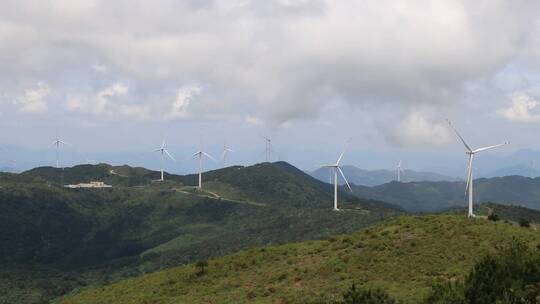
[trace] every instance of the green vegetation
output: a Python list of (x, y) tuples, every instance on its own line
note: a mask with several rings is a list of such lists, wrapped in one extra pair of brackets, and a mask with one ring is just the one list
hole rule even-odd
[[(386, 298), (385, 294), (376, 290), (383, 290), (388, 293), (388, 302), (392, 298), (401, 303), (420, 303), (433, 294), (432, 285), (440, 286), (452, 282), (470, 282), (469, 272), (478, 273), (485, 254), (497, 255), (497, 247), (514, 237), (533, 249), (540, 245), (540, 236), (537, 231), (523, 228), (514, 223), (501, 221), (493, 222), (482, 218), (468, 219), (462, 215), (426, 215), (422, 216), (404, 216), (351, 234), (331, 237), (325, 240), (247, 249), (224, 257), (209, 259), (204, 276), (197, 276), (194, 264), (170, 269), (125, 280), (100, 288), (89, 288), (63, 299), (63, 304), (96, 303), (301, 303), (330, 303), (344, 300), (343, 294), (349, 294), (352, 298), (367, 295)], [(459, 296), (462, 290), (457, 284), (443, 294), (449, 299)], [(355, 283), (355, 292), (349, 289)], [(444, 303), (463, 303), (459, 302), (439, 302)]]
[(370, 290), (370, 289), (367, 290), (357, 289), (354, 283), (349, 290), (345, 292), (343, 296), (343, 300), (337, 302), (336, 304), (392, 304), (396, 303), (387, 293), (379, 289)]
[[(362, 200), (343, 193), (344, 205), (358, 210), (335, 213), (331, 211), (332, 195), (329, 186), (314, 179), (286, 163), (267, 164), (248, 167), (230, 167), (205, 174), (205, 191), (194, 190), (195, 176), (166, 175), (166, 182), (153, 182), (160, 174), (142, 168), (114, 167), (103, 164), (95, 166), (85, 165), (66, 169), (38, 168), (19, 174), (0, 174), (0, 281), (0, 303), (37, 303), (57, 297), (80, 287), (101, 285), (166, 268), (224, 255), (248, 247), (324, 238), (334, 234), (350, 232), (400, 213), (379, 202)], [(67, 189), (62, 186), (62, 179), (65, 184), (101, 180), (115, 187), (108, 189)]]
[(523, 219), (523, 218), (519, 220), (519, 224), (522, 228), (523, 227), (529, 228), (530, 227), (530, 223), (527, 219)]
[[(465, 182), (408, 182), (404, 183), (392, 182), (374, 187), (352, 186), (354, 194), (362, 198), (379, 200), (399, 206), (405, 210), (411, 212), (440, 212), (451, 208), (464, 206), (468, 203), (465, 194)], [(485, 178), (475, 180), (475, 197), (482, 202), (495, 202), (500, 204), (513, 205), (520, 205), (529, 208), (540, 210), (540, 178), (533, 179), (520, 176), (505, 176), (507, 177)]]
[(495, 303), (516, 304), (534, 304), (540, 302), (540, 251), (531, 249), (528, 244), (514, 239), (508, 246), (501, 247), (495, 254), (487, 255), (477, 263), (464, 281), (438, 285), (427, 299), (426, 303), (447, 303), (464, 304), (468, 303), (489, 304)]
[[(525, 220), (531, 223), (540, 223), (540, 211), (519, 206), (508, 205), (498, 204), (487, 202), (488, 203), (477, 204), (474, 206), (474, 210), (475, 214), (482, 217), (486, 217), (492, 220), (502, 220), (511, 221), (519, 223), (521, 220)], [(467, 208), (457, 208), (446, 211), (447, 213), (460, 214), (467, 214)]]

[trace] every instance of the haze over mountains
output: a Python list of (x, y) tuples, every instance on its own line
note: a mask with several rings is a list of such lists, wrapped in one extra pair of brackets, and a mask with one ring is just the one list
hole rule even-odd
[[(381, 200), (401, 207), (405, 210), (411, 212), (434, 212), (443, 211), (455, 207), (465, 206), (468, 202), (465, 193), (465, 182), (413, 182), (403, 183), (393, 182), (373, 187), (352, 185), (353, 191), (359, 197)], [(475, 180), (475, 202), (493, 202), (508, 205), (517, 205), (540, 210), (540, 178), (531, 178), (520, 176), (504, 176), (506, 177), (482, 178)]]
[[(349, 183), (358, 185), (371, 186), (376, 186), (397, 180), (396, 171), (394, 170), (365, 170), (349, 165), (344, 165), (342, 169)], [(431, 172), (420, 172), (412, 170), (402, 170), (401, 181), (403, 182), (418, 181), (455, 181), (459, 179)], [(326, 168), (321, 168), (309, 173), (314, 177), (322, 181), (329, 183), (329, 170)], [(345, 181), (341, 178), (337, 178), (340, 185), (344, 185)]]

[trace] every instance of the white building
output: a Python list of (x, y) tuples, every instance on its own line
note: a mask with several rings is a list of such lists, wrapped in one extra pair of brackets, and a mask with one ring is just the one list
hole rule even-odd
[(105, 184), (104, 182), (98, 181), (92, 181), (89, 183), (82, 183), (67, 185), (64, 186), (67, 188), (110, 188), (113, 186)]

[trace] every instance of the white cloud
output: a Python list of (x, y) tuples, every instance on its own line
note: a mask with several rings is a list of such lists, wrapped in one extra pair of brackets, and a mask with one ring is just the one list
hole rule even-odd
[(94, 72), (104, 73), (108, 72), (108, 68), (104, 65), (99, 64), (95, 64), (91, 66), (92, 70), (96, 71)]
[(48, 96), (50, 92), (50, 88), (47, 84), (42, 82), (38, 82), (36, 88), (26, 89), (24, 93), (24, 97), (16, 100), (16, 104), (20, 105), (20, 111), (30, 113), (39, 113), (46, 112), (48, 108), (47, 104), (44, 99)]
[(128, 87), (120, 83), (117, 83), (100, 91), (97, 94), (95, 109), (99, 113), (105, 111), (108, 104), (111, 99), (117, 97), (125, 96), (128, 91)]
[(169, 112), (164, 115), (167, 119), (181, 118), (185, 118), (190, 116), (189, 108), (191, 103), (193, 100), (194, 96), (201, 94), (202, 88), (193, 84), (188, 86), (184, 86), (178, 89), (177, 92), (176, 97), (171, 106)]
[(150, 119), (152, 109), (147, 105), (132, 104), (124, 98), (128, 95), (129, 88), (125, 85), (121, 83), (115, 83), (94, 93), (88, 94), (71, 94), (66, 97), (66, 107), (69, 111), (101, 118), (107, 119), (127, 117), (139, 120), (146, 120)]
[(245, 119), (245, 120), (248, 124), (255, 125), (264, 125), (264, 121), (260, 118), (254, 116), (248, 115)]
[(522, 122), (540, 122), (540, 112), (536, 109), (538, 105), (538, 101), (533, 97), (525, 93), (514, 93), (511, 99), (511, 105), (507, 108), (502, 108), (496, 111), (498, 114), (511, 121)]
[[(157, 1), (125, 5), (123, 1), (111, 3), (92, 2), (84, 3), (56, 0), (48, 5), (24, 1), (8, 1), (0, 14), (0, 58), (14, 58), (5, 66), (6, 74), (21, 78), (43, 75), (62, 81), (66, 74), (57, 71), (87, 71), (89, 57), (94, 62), (107, 62), (107, 67), (97, 64), (92, 67), (97, 72), (108, 71), (107, 76), (119, 76), (145, 91), (140, 96), (173, 90), (178, 82), (203, 84), (233, 113), (243, 116), (251, 112), (264, 113), (264, 120), (279, 125), (287, 120), (317, 118), (325, 104), (337, 99), (353, 105), (378, 104), (399, 104), (414, 108), (418, 103), (434, 105), (449, 104), (461, 99), (462, 88), (467, 82), (488, 76), (515, 60), (537, 61), (540, 22), (536, 21), (539, 1), (491, 1), (479, 3), (465, 0), (433, 1), (416, 0), (400, 2), (386, 0), (350, 1), (300, 1), (284, 0), (222, 2), (218, 1)], [(186, 107), (182, 98), (173, 107), (171, 117), (187, 117)], [(67, 76), (77, 78), (72, 83), (79, 84), (94, 80), (96, 75), (80, 74)], [(136, 100), (152, 108), (152, 101)]]
[(451, 136), (447, 125), (443, 122), (437, 122), (430, 120), (420, 113), (415, 111), (412, 111), (409, 116), (400, 123), (399, 123), (395, 132), (396, 140), (401, 144), (432, 145), (441, 145), (450, 142)]

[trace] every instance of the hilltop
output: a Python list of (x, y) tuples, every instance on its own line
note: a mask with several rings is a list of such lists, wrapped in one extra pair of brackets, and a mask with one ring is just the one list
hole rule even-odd
[[(452, 208), (465, 206), (468, 202), (465, 192), (465, 182), (392, 182), (374, 187), (352, 185), (354, 194), (362, 198), (379, 200), (396, 205), (410, 212), (438, 212)], [(487, 178), (476, 179), (474, 184), (475, 202), (491, 202), (509, 205), (518, 205), (529, 208), (540, 210), (540, 178), (531, 178), (520, 176), (507, 176), (503, 177)]]
[[(142, 168), (115, 167), (104, 164), (96, 165), (85, 165), (62, 169), (47, 167), (38, 168), (18, 174), (0, 174), (0, 249), (0, 294), (7, 294), (8, 302), (23, 302), (32, 303), (53, 298), (84, 285), (100, 285), (108, 282), (202, 259), (224, 255), (247, 247), (323, 238), (333, 234), (350, 232), (399, 214), (399, 210), (381, 202), (361, 199), (340, 191), (341, 204), (354, 210), (333, 213), (331, 187), (314, 179), (287, 163), (265, 163), (248, 167), (231, 167), (205, 173), (203, 191), (194, 188), (194, 176), (166, 175), (166, 182), (155, 182), (160, 173)], [(62, 184), (92, 181), (103, 181), (114, 186), (108, 189), (65, 189)]]
[(332, 237), (325, 240), (249, 249), (227, 256), (209, 260), (205, 275), (197, 275), (197, 266), (191, 265), (174, 268), (126, 280), (101, 288), (84, 290), (65, 299), (62, 304), (123, 303), (308, 303), (319, 300), (335, 298), (354, 282), (359, 286), (383, 288), (403, 303), (418, 303), (428, 294), (433, 283), (438, 282), (460, 280), (482, 256), (495, 250), (494, 248), (513, 238), (525, 241), (532, 247), (540, 245), (540, 236), (536, 230), (520, 227), (513, 223), (493, 222), (482, 219), (468, 219), (462, 215), (428, 215), (424, 216), (405, 216), (347, 235)]

